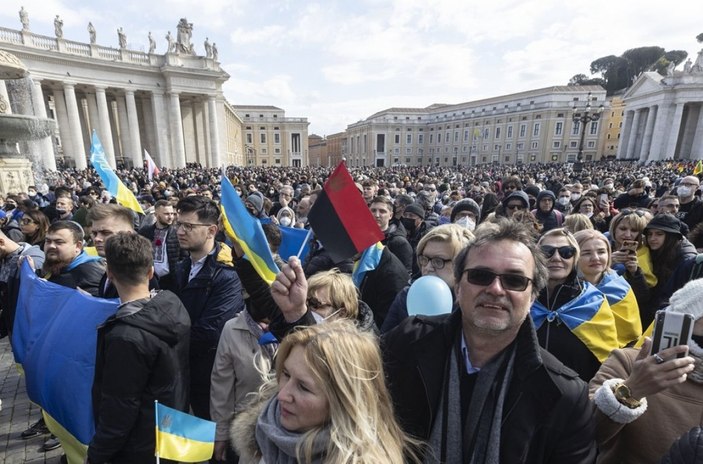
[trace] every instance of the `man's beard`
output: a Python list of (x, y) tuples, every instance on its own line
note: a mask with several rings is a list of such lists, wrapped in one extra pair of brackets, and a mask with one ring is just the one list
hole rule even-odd
[(57, 255), (51, 254), (47, 254), (42, 269), (45, 274), (50, 274), (49, 273), (53, 275), (58, 274), (72, 262), (73, 258), (67, 260), (61, 258)]

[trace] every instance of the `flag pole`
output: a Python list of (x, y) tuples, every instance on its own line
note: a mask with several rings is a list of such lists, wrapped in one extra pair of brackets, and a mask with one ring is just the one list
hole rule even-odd
[(310, 228), (307, 233), (296, 256), (299, 259), (306, 245), (310, 239), (312, 233), (312, 229)]
[(158, 400), (154, 400), (155, 406), (155, 430), (156, 438), (155, 436), (156, 446), (155, 454), (156, 460), (156, 464), (160, 464), (159, 449), (158, 442), (159, 438), (158, 429)]

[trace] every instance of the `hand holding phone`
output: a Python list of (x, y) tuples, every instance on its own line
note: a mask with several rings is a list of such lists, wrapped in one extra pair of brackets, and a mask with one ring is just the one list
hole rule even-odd
[[(650, 354), (657, 355), (669, 348), (682, 345), (687, 345), (690, 343), (694, 320), (693, 315), (664, 310), (659, 310), (655, 316), (655, 324), (653, 333), (651, 350)], [(676, 357), (681, 358), (686, 356), (687, 352), (679, 352)], [(660, 359), (667, 360), (665, 356), (659, 356), (658, 361)]]
[(628, 253), (629, 254), (636, 254), (638, 246), (638, 242), (633, 240), (624, 240), (621, 246), (620, 251), (624, 251)]

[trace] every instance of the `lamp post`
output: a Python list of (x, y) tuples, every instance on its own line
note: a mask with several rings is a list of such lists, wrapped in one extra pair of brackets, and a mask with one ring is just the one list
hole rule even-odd
[(458, 154), (458, 147), (455, 146), (454, 149), (453, 166), (455, 167), (457, 166)]
[(578, 172), (582, 170), (583, 152), (583, 148), (585, 136), (586, 124), (590, 122), (599, 120), (605, 106), (602, 103), (596, 110), (592, 110), (591, 105), (591, 92), (588, 92), (586, 105), (583, 111), (577, 114), (578, 109), (576, 101), (574, 102), (573, 109), (574, 113), (573, 118), (574, 123), (579, 122), (581, 126), (580, 129), (580, 136), (579, 149), (577, 157), (577, 162), (574, 166), (574, 171)]

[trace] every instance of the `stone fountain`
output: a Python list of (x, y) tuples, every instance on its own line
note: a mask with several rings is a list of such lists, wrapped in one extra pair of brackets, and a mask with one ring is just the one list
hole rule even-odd
[[(53, 134), (55, 124), (51, 119), (39, 118), (31, 114), (16, 114), (17, 112), (24, 113), (33, 113), (30, 93), (25, 90), (32, 87), (26, 66), (13, 54), (0, 50), (0, 194), (6, 194), (12, 192), (26, 191), (28, 186), (35, 184), (35, 175), (40, 176), (40, 167), (35, 155), (30, 153), (20, 153), (20, 144), (24, 147), (29, 147), (34, 142)], [(34, 157), (36, 173), (32, 171), (33, 163), (27, 157)]]

